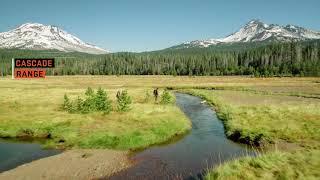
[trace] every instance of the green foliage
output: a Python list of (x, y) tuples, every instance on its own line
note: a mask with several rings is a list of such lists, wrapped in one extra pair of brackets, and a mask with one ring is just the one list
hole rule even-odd
[(132, 100), (130, 96), (128, 95), (127, 90), (122, 90), (124, 91), (118, 91), (117, 93), (117, 97), (116, 95), (117, 99), (117, 111), (121, 112), (125, 112), (130, 110), (130, 106), (132, 102)]
[(257, 157), (246, 157), (227, 162), (219, 166), (215, 169), (210, 169), (204, 179), (208, 180), (237, 179), (249, 179), (247, 180), (266, 179), (270, 180), (277, 179), (319, 179), (320, 173), (319, 174), (320, 160), (320, 150), (313, 150), (309, 151), (305, 150), (292, 153), (286, 152), (271, 152), (261, 155)]
[(77, 112), (81, 112), (82, 113), (86, 111), (84, 108), (84, 103), (83, 99), (82, 99), (78, 96), (74, 103), (76, 113)]
[(86, 96), (90, 97), (94, 96), (94, 92), (92, 88), (90, 87), (88, 87), (85, 93)]
[(100, 55), (92, 55), (81, 53), (45, 52), (41, 51), (15, 50), (0, 50), (0, 68), (0, 74), (8, 76), (11, 72), (11, 57), (56, 57), (58, 56), (71, 58), (56, 58), (55, 69), (47, 69), (47, 75), (146, 75), (187, 75), (192, 76), (215, 75), (249, 75), (258, 77), (281, 76), (320, 76), (320, 39), (311, 41), (274, 43), (264, 43), (260, 42), (252, 43), (241, 43), (234, 45), (221, 45), (205, 48), (195, 48), (169, 49), (158, 51), (138, 53), (129, 53), (125, 52)]
[(64, 95), (64, 102), (62, 106), (62, 109), (68, 112), (73, 113), (77, 113), (75, 112), (82, 113), (87, 113), (96, 111), (100, 111), (105, 113), (106, 114), (110, 113), (112, 110), (112, 102), (108, 97), (106, 92), (101, 88), (98, 89), (96, 95), (93, 90), (89, 87), (86, 91), (85, 94), (86, 96), (84, 100), (80, 97), (79, 96), (73, 101), (70, 100), (67, 95)]
[(67, 95), (65, 93), (64, 97), (64, 101), (62, 105), (61, 109), (71, 113), (74, 111), (72, 103)]
[(173, 102), (173, 98), (171, 94), (170, 94), (168, 90), (165, 89), (162, 94), (161, 96), (161, 100), (160, 103), (163, 104), (169, 104)]
[(112, 111), (112, 106), (111, 102), (112, 103), (108, 98), (107, 93), (101, 88), (100, 87), (97, 91), (96, 95), (94, 101), (95, 99), (95, 107), (97, 111), (103, 111), (103, 112), (108, 114), (109, 113)]
[(93, 90), (89, 87), (88, 88), (85, 93), (86, 97), (86, 98), (83, 103), (83, 106), (84, 112), (88, 112), (95, 111), (96, 109), (95, 95)]

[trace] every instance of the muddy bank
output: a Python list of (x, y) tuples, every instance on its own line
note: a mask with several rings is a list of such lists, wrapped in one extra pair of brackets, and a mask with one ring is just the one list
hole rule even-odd
[(69, 150), (57, 155), (37, 160), (27, 164), (22, 165), (12, 170), (6, 171), (0, 174), (0, 179), (12, 180), (31, 179), (69, 179), (93, 179), (98, 178), (102, 176), (107, 177), (121, 170), (129, 167), (130, 163), (127, 158), (128, 152), (124, 151), (106, 150)]

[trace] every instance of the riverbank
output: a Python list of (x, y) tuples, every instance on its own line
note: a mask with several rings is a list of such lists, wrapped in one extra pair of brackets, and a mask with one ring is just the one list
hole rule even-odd
[(228, 140), (224, 133), (224, 128), (222, 122), (218, 119), (214, 110), (206, 103), (200, 103), (203, 101), (200, 98), (186, 94), (179, 93), (175, 93), (176, 97), (176, 104), (186, 115), (192, 123), (192, 130), (180, 140), (165, 145), (153, 146), (141, 152), (133, 154), (130, 158), (137, 162), (134, 166), (120, 172), (111, 177), (110, 180), (129, 179), (197, 179), (201, 177), (205, 169), (209, 166), (217, 166), (222, 162), (226, 162), (235, 157), (252, 156), (256, 154), (250, 147)]
[(319, 120), (320, 116), (320, 99), (315, 99), (298, 97), (278, 96), (255, 94), (248, 92), (221, 90), (199, 90), (191, 89), (182, 91), (193, 95), (198, 96), (204, 99), (216, 109), (219, 117), (224, 123), (226, 130), (226, 135), (231, 139), (238, 142), (245, 143), (250, 145), (259, 146), (281, 143), (294, 143), (302, 147), (319, 148), (320, 142), (319, 130), (320, 122)]
[[(313, 157), (319, 149), (319, 116), (318, 105), (320, 90), (319, 78), (259, 78), (237, 77), (187, 77), (153, 76), (66, 76), (64, 77), (50, 77), (39, 80), (12, 80), (8, 78), (0, 79), (0, 100), (3, 104), (0, 108), (0, 137), (33, 137), (45, 139), (47, 147), (70, 149), (82, 149), (91, 148), (127, 150), (137, 149), (166, 141), (174, 136), (187, 132), (191, 127), (190, 122), (181, 111), (173, 105), (166, 106), (153, 103), (152, 99), (146, 101), (146, 90), (152, 95), (152, 88), (157, 87), (163, 88), (169, 87), (189, 89), (196, 88), (191, 91), (197, 92), (216, 108), (218, 114), (225, 124), (227, 131), (238, 132), (234, 139), (250, 144), (264, 146), (276, 146), (272, 149), (280, 149), (282, 153), (268, 156), (263, 156), (269, 153), (278, 153), (272, 150), (256, 158), (249, 158), (250, 160), (239, 160), (239, 167), (233, 164), (238, 164), (238, 161), (231, 161), (211, 171), (219, 174), (212, 177), (229, 178), (221, 174), (231, 174), (237, 177), (241, 178), (237, 171), (242, 173), (245, 169), (248, 177), (267, 178), (256, 176), (260, 173), (270, 171), (270, 178), (293, 177), (270, 169), (280, 169), (288, 164), (293, 170), (293, 174), (297, 177), (306, 177), (312, 171), (302, 171), (301, 167), (307, 167), (319, 169), (317, 158)], [(88, 86), (96, 90), (99, 86), (106, 89), (110, 98), (114, 101), (117, 89), (127, 89), (129, 94), (134, 100), (132, 111), (125, 113), (114, 112), (108, 115), (98, 113), (82, 114), (70, 114), (59, 109), (65, 93), (73, 99), (82, 95)], [(313, 160), (309, 167), (307, 158), (309, 154)], [(266, 166), (259, 164), (260, 161), (266, 162)], [(208, 145), (214, 145), (213, 141), (208, 141)], [(288, 160), (297, 157), (297, 161)], [(211, 90), (204, 90), (200, 88), (206, 88)], [(207, 178), (211, 178), (210, 173)], [(297, 156), (306, 156), (301, 158)]]
[[(51, 77), (41, 80), (22, 80), (0, 79), (0, 100), (2, 103), (0, 110), (0, 137), (5, 138), (33, 138), (45, 140), (45, 147), (64, 149), (77, 148), (86, 148), (99, 149), (104, 148), (124, 150), (144, 148), (154, 144), (165, 142), (173, 137), (186, 133), (191, 127), (190, 121), (185, 116), (174, 104), (163, 105), (155, 102), (152, 96), (152, 88), (146, 87), (127, 86), (124, 81), (120, 81), (114, 85), (110, 84), (107, 76), (102, 82), (100, 77), (95, 78), (90, 76), (78, 77), (71, 77)], [(84, 114), (78, 113), (69, 113), (61, 110), (64, 94), (67, 94), (70, 98), (75, 99), (79, 96), (83, 98), (85, 90), (90, 87), (96, 91), (98, 87), (105, 89), (110, 99), (114, 102), (112, 105), (116, 110), (116, 94), (119, 89), (127, 89), (129, 94), (132, 98), (131, 110), (127, 112), (118, 112), (114, 111), (109, 114), (106, 114), (97, 112)], [(160, 89), (160, 95), (163, 90), (164, 89)]]
[(17, 167), (17, 168), (4, 172), (0, 174), (0, 179), (12, 180), (33, 179), (60, 179), (77, 180), (84, 179), (82, 180), (93, 179), (103, 177), (107, 177), (123, 169), (127, 168), (131, 166), (131, 164), (127, 158), (128, 152), (124, 151), (106, 150), (83, 149), (77, 150), (68, 150), (60, 154), (53, 156), (37, 160)]
[(320, 135), (319, 131), (320, 123), (320, 109), (319, 111), (320, 101), (318, 98), (307, 98), (282, 95), (259, 94), (246, 91), (189, 89), (183, 91), (203, 98), (216, 109), (219, 117), (224, 123), (226, 129), (225, 134), (231, 139), (238, 142), (249, 144), (255, 146), (259, 146), (264, 148), (263, 152), (257, 157), (250, 157), (237, 159), (225, 163), (208, 171), (206, 179), (255, 179), (259, 178), (268, 179), (282, 178), (295, 179), (310, 179), (319, 177), (320, 161), (319, 157), (320, 149)]

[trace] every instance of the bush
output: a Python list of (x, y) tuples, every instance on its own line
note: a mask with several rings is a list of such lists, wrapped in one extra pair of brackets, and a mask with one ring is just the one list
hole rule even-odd
[(64, 101), (61, 108), (66, 111), (68, 112), (72, 112), (73, 111), (73, 107), (72, 103), (67, 95), (65, 93), (64, 97)]
[(97, 111), (103, 111), (105, 113), (110, 113), (112, 110), (112, 103), (110, 99), (109, 101), (109, 99), (106, 92), (101, 88), (99, 88), (94, 99), (95, 105), (95, 107)]
[(76, 113), (77, 112), (82, 112), (80, 113), (86, 112), (86, 109), (84, 107), (84, 101), (78, 96), (74, 104), (75, 108)]
[(90, 97), (94, 96), (94, 92), (91, 87), (88, 87), (85, 93), (86, 96)]
[(101, 111), (107, 114), (111, 112), (112, 110), (112, 103), (109, 99), (106, 92), (103, 89), (99, 88), (96, 94), (95, 94), (93, 90), (89, 87), (86, 91), (85, 93), (86, 97), (84, 100), (78, 96), (76, 100), (72, 101), (71, 101), (65, 93), (64, 98), (64, 102), (62, 106), (62, 109), (70, 113), (78, 112), (82, 113), (86, 113), (96, 111)]
[(169, 92), (169, 91), (165, 89), (161, 96), (161, 100), (160, 103), (163, 104), (169, 104), (173, 102), (173, 98)]
[(121, 112), (129, 111), (130, 109), (130, 105), (132, 102), (132, 100), (130, 96), (128, 95), (127, 90), (122, 90), (124, 91), (118, 91), (117, 94), (117, 104), (118, 102), (117, 109), (120, 113)]
[(85, 93), (86, 97), (86, 98), (83, 103), (83, 107), (86, 112), (95, 111), (96, 111), (95, 99), (95, 95), (93, 90), (89, 87), (88, 88)]

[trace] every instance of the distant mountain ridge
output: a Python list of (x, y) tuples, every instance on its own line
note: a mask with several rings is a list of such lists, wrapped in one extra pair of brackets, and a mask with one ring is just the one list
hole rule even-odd
[(38, 23), (26, 23), (12, 30), (5, 32), (0, 33), (0, 48), (13, 49), (11, 48), (18, 49), (26, 49), (39, 50), (52, 49), (67, 52), (81, 52), (93, 54), (103, 54), (108, 53), (108, 51), (93, 45), (84, 42), (78, 38), (70, 34), (56, 26), (49, 25), (45, 25)]
[(251, 20), (238, 31), (224, 38), (214, 39), (200, 40), (196, 40), (189, 42), (183, 43), (179, 45), (171, 47), (173, 49), (187, 48), (194, 47), (205, 47), (222, 44), (244, 42), (252, 42), (273, 41), (287, 42), (290, 41), (298, 41), (305, 40), (320, 39), (320, 32), (311, 30), (301, 27), (293, 25), (289, 25), (283, 26), (275, 24), (266, 24), (259, 20)]

